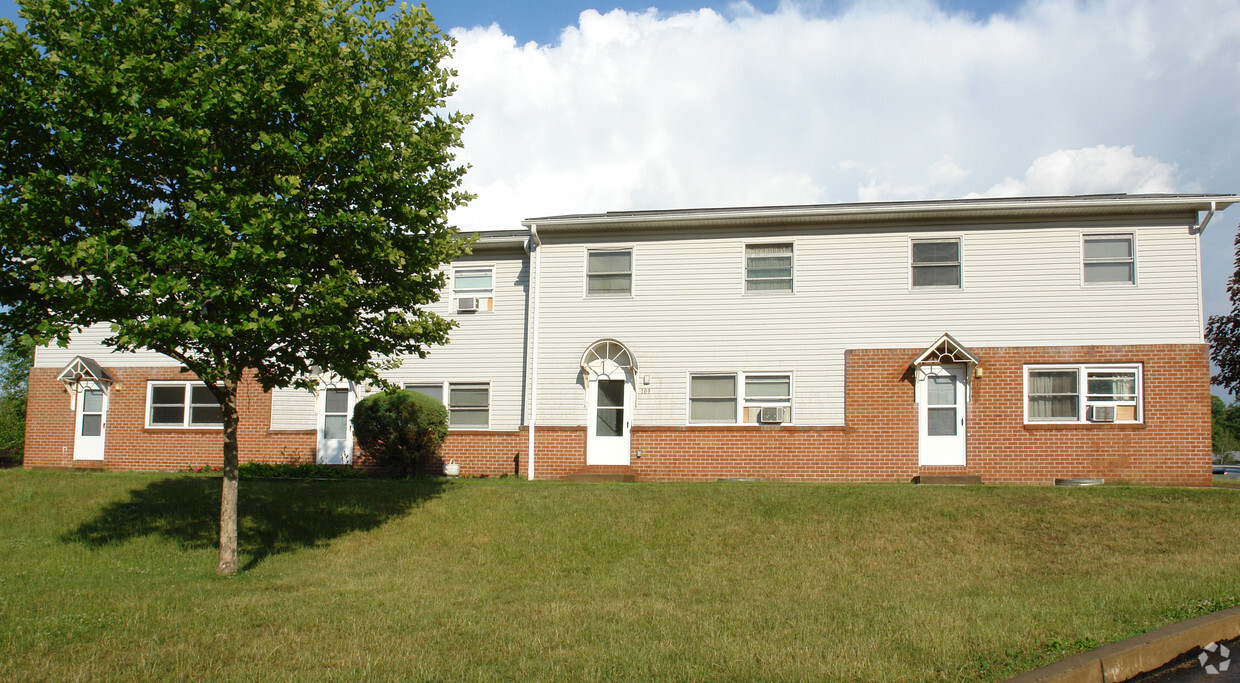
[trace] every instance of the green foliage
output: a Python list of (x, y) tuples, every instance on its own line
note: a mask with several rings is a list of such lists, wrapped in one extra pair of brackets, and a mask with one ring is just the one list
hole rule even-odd
[(352, 421), (356, 440), (366, 455), (381, 467), (391, 468), (403, 475), (414, 473), (423, 466), (434, 456), (447, 432), (448, 409), (439, 400), (414, 391), (404, 390), (383, 392), (363, 398), (355, 407)]
[(26, 408), (27, 402), (27, 384), (33, 353), (33, 346), (28, 339), (9, 336), (0, 340), (0, 460), (13, 459), (20, 461), (24, 450)]
[(463, 249), (445, 215), (469, 199), (458, 188), (465, 169), (453, 161), (467, 117), (445, 111), (453, 74), (444, 64), (452, 45), (423, 6), (378, 18), (385, 4), (294, 0), (246, 3), (205, 0), (29, 1), (23, 2), (24, 32), (5, 19), (0, 26), (0, 148), (0, 303), (12, 307), (0, 320), (0, 328), (63, 342), (73, 330), (100, 321), (113, 324), (109, 343), (120, 349), (150, 348), (176, 358), (207, 382), (237, 381), (250, 369), (265, 388), (308, 383), (309, 368), (315, 364), (351, 380), (375, 379), (384, 360), (446, 341), (450, 323), (421, 307), (437, 299), (444, 277), (435, 270)]
[(308, 479), (343, 479), (356, 478), (368, 476), (367, 472), (349, 467), (334, 465), (302, 464), (278, 464), (256, 463), (242, 463), (239, 467), (239, 475), (244, 478), (285, 478)]
[(1219, 370), (1212, 378), (1212, 383), (1225, 388), (1230, 393), (1234, 395), (1240, 394), (1240, 229), (1235, 238), (1236, 249), (1235, 271), (1227, 286), (1231, 305), (1229, 314), (1210, 316), (1206, 327), (1205, 336), (1211, 347), (1211, 359)]
[(1234, 404), (1228, 407), (1218, 396), (1212, 396), (1212, 451), (1217, 454), (1223, 454), (1235, 451), (1240, 451), (1240, 404)]

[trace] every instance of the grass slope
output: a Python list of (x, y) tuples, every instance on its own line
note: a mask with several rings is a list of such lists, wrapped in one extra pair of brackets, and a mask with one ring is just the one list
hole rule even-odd
[(1102, 643), (1240, 602), (1234, 539), (1240, 535), (1240, 491), (1222, 489), (947, 487), (750, 484), (579, 485), (514, 481), (241, 482), (242, 575), (228, 580), (213, 576), (218, 478), (182, 475), (40, 472), (0, 471), (0, 679), (75, 679), (647, 679), (965, 680), (1002, 678)]

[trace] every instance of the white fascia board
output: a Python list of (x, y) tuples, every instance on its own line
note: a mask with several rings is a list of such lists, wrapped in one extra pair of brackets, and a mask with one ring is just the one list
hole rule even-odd
[(1131, 214), (1153, 212), (1222, 210), (1240, 201), (1240, 196), (1228, 195), (1121, 195), (950, 200), (738, 208), (619, 212), (600, 214), (556, 216), (523, 221), (523, 225), (537, 224), (542, 231), (598, 228), (621, 225), (628, 227), (706, 227), (719, 224), (740, 225), (773, 225), (782, 224), (877, 221), (1008, 218), (1036, 219), (1042, 217)]

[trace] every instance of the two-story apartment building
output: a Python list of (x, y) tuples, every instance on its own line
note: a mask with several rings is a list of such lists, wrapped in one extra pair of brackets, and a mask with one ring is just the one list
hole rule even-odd
[[(518, 473), (533, 478), (562, 478), (584, 471), (631, 474), (640, 480), (755, 478), (800, 481), (905, 481), (932, 474), (969, 474), (989, 483), (1047, 483), (1065, 477), (1199, 485), (1210, 483), (1209, 364), (1204, 340), (1198, 235), (1215, 213), (1240, 200), (1233, 195), (1108, 195), (605, 213), (528, 219), (520, 231), (485, 234), (471, 255), (452, 264), (448, 289), (433, 310), (461, 321), (450, 344), (389, 373), (390, 380), (444, 400), (452, 426), (442, 454), (468, 474)], [(91, 466), (158, 470), (219, 462), (220, 430), (207, 393), (159, 354), (116, 354), (99, 345), (106, 328), (80, 333), (67, 348), (40, 348), (31, 375), (26, 466)], [(242, 459), (349, 462), (353, 451), (348, 419), (354, 402), (371, 389), (321, 378), (319, 391), (249, 389), (242, 402)]]

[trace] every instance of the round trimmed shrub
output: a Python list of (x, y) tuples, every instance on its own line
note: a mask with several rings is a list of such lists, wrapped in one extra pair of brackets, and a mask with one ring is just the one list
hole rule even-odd
[(361, 449), (378, 466), (392, 469), (402, 476), (412, 474), (425, 466), (436, 453), (447, 432), (448, 412), (443, 403), (436, 399), (411, 390), (384, 391), (367, 397), (356, 403), (352, 420), (354, 435)]

